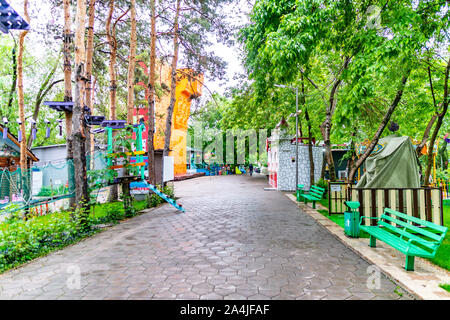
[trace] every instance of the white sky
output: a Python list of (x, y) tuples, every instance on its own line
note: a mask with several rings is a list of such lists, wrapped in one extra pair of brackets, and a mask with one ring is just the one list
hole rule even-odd
[[(234, 46), (230, 48), (221, 44), (217, 44), (212, 48), (218, 56), (225, 60), (228, 64), (226, 77), (227, 79), (223, 81), (213, 81), (207, 78), (205, 83), (211, 91), (223, 94), (226, 88), (231, 86), (235, 86), (239, 84), (237, 80), (233, 80), (233, 75), (244, 73), (244, 68), (242, 64), (241, 54), (242, 50), (241, 45), (236, 41)], [(234, 25), (241, 26), (249, 22), (248, 15), (251, 10), (251, 5), (245, 0), (239, 0), (238, 2), (229, 8), (229, 22)]]
[[(226, 78), (221, 81), (218, 80), (214, 81), (205, 76), (205, 84), (209, 90), (223, 94), (227, 87), (238, 85), (237, 81), (233, 80), (234, 74), (239, 74), (244, 72), (240, 55), (241, 51), (240, 45), (236, 42), (234, 46), (230, 48), (220, 44), (213, 45), (210, 50), (227, 62)], [(33, 30), (43, 29), (45, 24), (49, 21), (57, 21), (62, 24), (62, 10), (58, 13), (58, 17), (53, 17), (50, 9), (47, 5), (43, 5), (42, 1), (33, 0), (29, 0), (29, 12), (34, 16), (39, 15), (40, 19), (31, 21), (32, 27), (26, 39), (26, 41), (33, 51), (33, 56), (39, 59), (45, 56), (46, 47), (42, 45), (39, 39), (42, 38)], [(228, 12), (228, 21), (235, 26), (241, 26), (248, 22), (247, 14), (251, 11), (251, 6), (248, 0), (238, 0), (236, 4), (231, 5), (227, 8)], [(10, 5), (23, 17), (23, 0), (7, 0)], [(209, 96), (209, 91), (204, 89), (204, 96)], [(17, 38), (19, 31), (13, 31)], [(59, 49), (59, 42), (56, 49)]]

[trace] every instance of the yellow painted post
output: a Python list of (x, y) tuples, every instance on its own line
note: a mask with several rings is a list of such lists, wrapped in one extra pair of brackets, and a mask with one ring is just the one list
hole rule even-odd
[(436, 180), (436, 154), (433, 154), (433, 182), (437, 181)]
[(413, 216), (412, 197), (412, 191), (413, 190), (409, 189), (405, 191), (406, 197), (406, 214), (410, 216)]
[(383, 202), (384, 204), (384, 191), (382, 190), (378, 190), (376, 191), (377, 203), (377, 217), (380, 218), (383, 213), (384, 209)]
[(424, 189), (420, 189), (419, 192), (419, 218), (423, 220), (426, 220), (425, 200), (425, 191)]

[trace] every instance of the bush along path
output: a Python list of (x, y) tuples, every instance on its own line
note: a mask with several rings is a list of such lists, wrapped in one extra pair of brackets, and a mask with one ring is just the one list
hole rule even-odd
[[(102, 230), (101, 225), (110, 224), (116, 224), (122, 220), (136, 216), (145, 209), (157, 207), (161, 205), (164, 201), (154, 194), (143, 201), (134, 201), (131, 210), (126, 210), (121, 201), (99, 204), (92, 208), (87, 221), (87, 225), (83, 227), (77, 214), (69, 211), (56, 212), (48, 215), (31, 217), (26, 220), (22, 219), (19, 214), (15, 214), (0, 224), (0, 273), (19, 266), (36, 258), (44, 256), (53, 251), (61, 249), (67, 246), (78, 242), (87, 237), (94, 235)], [(174, 198), (173, 187), (166, 187), (162, 190), (171, 197)]]

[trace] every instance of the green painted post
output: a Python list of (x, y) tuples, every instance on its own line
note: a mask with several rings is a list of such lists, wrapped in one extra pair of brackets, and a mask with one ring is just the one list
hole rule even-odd
[(108, 127), (106, 127), (107, 136), (107, 167), (110, 168), (112, 165), (112, 158), (108, 156), (110, 154), (113, 152), (113, 132), (112, 128)]
[(370, 247), (375, 248), (376, 246), (376, 238), (371, 235), (370, 236)]
[[(143, 131), (145, 126), (141, 124), (136, 129), (136, 151), (143, 151), (142, 137), (142, 133)], [(145, 180), (145, 168), (143, 165), (141, 168), (140, 166), (141, 180)], [(136, 161), (140, 163), (141, 163), (144, 161), (144, 157), (143, 155), (139, 155), (136, 157)]]
[(406, 255), (406, 259), (405, 266), (406, 271), (414, 271), (414, 260), (415, 256), (412, 256)]

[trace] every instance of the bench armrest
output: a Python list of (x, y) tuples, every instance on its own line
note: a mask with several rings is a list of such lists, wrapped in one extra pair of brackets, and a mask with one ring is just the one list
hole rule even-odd
[(367, 219), (376, 220), (380, 220), (380, 218), (376, 217), (361, 216), (360, 219), (359, 225), (360, 224), (361, 226), (362, 220), (363, 219)]
[(411, 244), (414, 242), (419, 244), (424, 243), (434, 245), (438, 245), (441, 243), (437, 241), (429, 241), (421, 240), (420, 242), (414, 239), (409, 239), (408, 243), (407, 252), (408, 254)]

